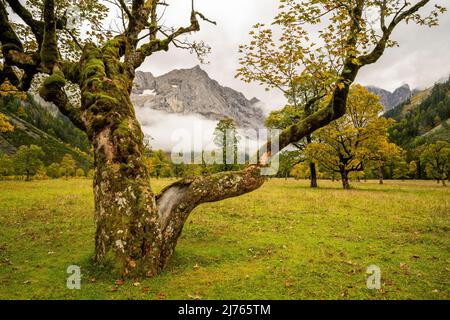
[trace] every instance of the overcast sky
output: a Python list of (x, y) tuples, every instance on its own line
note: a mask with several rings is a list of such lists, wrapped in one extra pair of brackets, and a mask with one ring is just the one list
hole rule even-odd
[[(260, 22), (269, 23), (277, 11), (278, 0), (196, 0), (196, 9), (217, 22), (217, 26), (206, 23), (201, 23), (201, 31), (191, 37), (195, 40), (205, 40), (212, 48), (212, 52), (208, 58), (210, 64), (202, 66), (209, 74), (213, 78), (223, 85), (231, 87), (244, 93), (248, 98), (257, 97), (265, 103), (266, 111), (279, 108), (284, 102), (283, 98), (277, 91), (265, 92), (264, 88), (257, 85), (246, 84), (234, 78), (235, 72), (238, 67), (238, 45), (248, 42), (248, 33), (253, 24)], [(440, 26), (431, 29), (410, 24), (399, 27), (392, 37), (400, 42), (400, 48), (390, 48), (377, 64), (365, 67), (361, 71), (357, 81), (365, 85), (375, 85), (388, 90), (393, 90), (403, 84), (407, 83), (413, 88), (423, 88), (431, 85), (436, 81), (450, 74), (450, 15), (448, 11), (441, 19)], [(199, 63), (195, 56), (184, 50), (178, 49), (172, 47), (169, 51), (156, 54), (148, 58), (139, 70), (149, 71), (156, 75), (160, 75), (174, 69), (187, 68), (193, 67)], [(170, 5), (165, 16), (166, 24), (174, 26), (187, 25), (189, 21), (190, 0), (168, 0)], [(438, 0), (442, 4), (450, 4), (448, 0)]]

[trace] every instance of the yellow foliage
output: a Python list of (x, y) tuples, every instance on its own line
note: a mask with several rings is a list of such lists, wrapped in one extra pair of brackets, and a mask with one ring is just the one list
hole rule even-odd
[(9, 132), (14, 130), (14, 127), (9, 123), (8, 119), (5, 115), (0, 113), (0, 131), (1, 133), (5, 132)]
[(26, 98), (26, 94), (18, 89), (13, 85), (11, 84), (9, 80), (7, 80), (0, 84), (0, 97), (6, 97), (13, 96), (19, 99), (24, 99)]
[(317, 160), (327, 169), (334, 172), (345, 171), (349, 172), (356, 171), (362, 171), (365, 166), (387, 161), (387, 160), (400, 154), (401, 149), (394, 144), (388, 142), (387, 130), (392, 121), (378, 116), (383, 107), (379, 104), (379, 98), (360, 85), (355, 85), (351, 88), (347, 106), (347, 111), (346, 115), (316, 132), (319, 142), (315, 142), (309, 145), (306, 149), (306, 153), (309, 158)]

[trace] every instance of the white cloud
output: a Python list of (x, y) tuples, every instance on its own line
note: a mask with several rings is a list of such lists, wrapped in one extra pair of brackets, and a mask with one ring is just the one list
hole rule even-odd
[[(211, 46), (213, 51), (209, 58), (210, 64), (202, 67), (215, 79), (221, 84), (243, 92), (249, 98), (255, 96), (264, 102), (266, 111), (280, 108), (285, 102), (284, 97), (277, 91), (266, 92), (263, 88), (255, 84), (246, 84), (234, 78), (235, 72), (238, 67), (238, 45), (248, 41), (248, 33), (252, 25), (258, 22), (270, 22), (277, 10), (279, 0), (229, 0), (225, 1), (195, 0), (196, 9), (211, 19), (217, 21), (217, 26), (211, 25), (205, 22), (201, 23), (201, 31), (192, 36), (192, 39), (204, 40)], [(399, 40), (401, 47), (388, 49), (383, 57), (377, 64), (365, 67), (361, 72), (357, 80), (364, 84), (370, 84), (391, 90), (405, 83), (410, 84), (412, 88), (429, 86), (439, 79), (450, 73), (450, 33), (450, 14), (446, 13), (441, 19), (441, 26), (431, 29), (417, 26), (413, 24), (400, 26), (394, 34), (394, 39)], [(198, 64), (197, 59), (186, 51), (172, 47), (169, 52), (158, 53), (148, 58), (140, 69), (150, 71), (156, 75), (160, 75), (174, 69), (189, 68)], [(165, 22), (170, 25), (177, 26), (189, 23), (189, 11), (190, 1), (169, 1), (170, 5), (165, 16)], [(437, 2), (448, 6), (448, 0), (438, 0)]]

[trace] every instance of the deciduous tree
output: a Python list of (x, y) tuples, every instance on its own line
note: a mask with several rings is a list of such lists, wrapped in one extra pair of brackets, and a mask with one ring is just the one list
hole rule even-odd
[(450, 143), (446, 141), (437, 141), (437, 142), (426, 147), (422, 154), (422, 158), (426, 164), (426, 172), (428, 176), (437, 180), (439, 182), (440, 180), (445, 187), (446, 184), (446, 179), (448, 179), (450, 174)]
[(14, 173), (14, 167), (13, 162), (10, 156), (6, 155), (7, 154), (0, 153), (0, 176), (4, 176), (13, 175)]
[(220, 148), (220, 152), (219, 152), (222, 156), (222, 171), (228, 171), (232, 169), (238, 162), (238, 143), (240, 139), (239, 135), (238, 135), (236, 126), (233, 119), (225, 117), (218, 122), (214, 131), (214, 142), (216, 146)]
[(386, 148), (392, 146), (387, 141), (387, 130), (392, 121), (378, 116), (383, 107), (379, 102), (379, 98), (360, 85), (354, 85), (350, 90), (347, 105), (347, 113), (342, 117), (334, 121), (316, 132), (319, 142), (314, 142), (308, 145), (304, 152), (312, 159), (316, 159), (324, 167), (330, 171), (340, 173), (344, 189), (350, 189), (349, 178), (349, 173), (363, 171), (365, 165), (375, 158), (380, 160), (382, 155), (386, 152)]
[(76, 167), (76, 162), (70, 154), (65, 154), (60, 164), (60, 169), (63, 176), (67, 179), (68, 179), (68, 177), (73, 175), (75, 171)]
[(45, 154), (39, 146), (33, 145), (28, 146), (24, 145), (19, 147), (13, 157), (14, 166), (17, 174), (26, 176), (26, 181), (29, 181), (31, 177), (37, 173), (38, 169), (44, 165), (41, 160)]
[(57, 163), (53, 163), (47, 167), (46, 172), (48, 177), (55, 179), (60, 177), (60, 175), (61, 169), (59, 164)]

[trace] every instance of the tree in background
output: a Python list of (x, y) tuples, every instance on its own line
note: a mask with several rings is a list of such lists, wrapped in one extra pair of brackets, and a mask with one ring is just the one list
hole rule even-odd
[(310, 169), (309, 165), (305, 162), (302, 162), (295, 164), (291, 169), (290, 173), (294, 178), (298, 180), (301, 179), (309, 179), (310, 177)]
[[(38, 73), (45, 79), (36, 83), (41, 97), (52, 103), (79, 128), (86, 133), (93, 146), (95, 161), (94, 196), (96, 213), (95, 261), (100, 264), (111, 260), (114, 270), (125, 276), (140, 275), (155, 276), (166, 268), (173, 254), (184, 225), (192, 210), (203, 203), (218, 201), (248, 193), (262, 186), (266, 180), (261, 170), (271, 160), (272, 152), (260, 152), (260, 163), (249, 166), (244, 170), (178, 181), (167, 187), (159, 195), (153, 192), (149, 181), (150, 176), (144, 161), (143, 134), (130, 98), (136, 69), (142, 65), (146, 58), (158, 52), (167, 51), (173, 45), (193, 50), (199, 54), (207, 52), (207, 48), (198, 43), (184, 41), (184, 35), (200, 30), (200, 19), (210, 21), (195, 9), (193, 0), (188, 25), (184, 27), (163, 25), (171, 19), (162, 19), (167, 3), (160, 0), (114, 0), (121, 12), (122, 21), (107, 21), (106, 17), (116, 16), (108, 1), (97, 0), (85, 1), (54, 0), (32, 1), (2, 0), (0, 4), (0, 39), (4, 62), (0, 71), (0, 83), (7, 79), (21, 91), (27, 91)], [(438, 15), (446, 10), (439, 6), (423, 10), (432, 0), (417, 0), (413, 3), (403, 0), (381, 1), (351, 0), (282, 0), (279, 13), (274, 22), (305, 26), (299, 34), (294, 48), (299, 51), (309, 48), (302, 66), (317, 81), (329, 84), (329, 102), (309, 116), (282, 131), (278, 139), (280, 150), (297, 142), (345, 114), (349, 89), (362, 67), (378, 62), (387, 48), (397, 44), (390, 38), (398, 25), (406, 21), (428, 26), (438, 25)], [(67, 7), (72, 3), (78, 7), (83, 29), (67, 25)], [(323, 55), (328, 57), (326, 70), (337, 70), (336, 76), (323, 78), (315, 66), (321, 65)], [(66, 92), (71, 86), (79, 91), (80, 101), (73, 101)], [(262, 150), (272, 150), (270, 140)], [(311, 43), (318, 37), (319, 44)]]
[(410, 178), (415, 179), (418, 175), (418, 161), (417, 161), (414, 160), (409, 163), (408, 172), (409, 177), (412, 177)]
[(173, 174), (174, 174), (176, 178), (181, 178), (186, 176), (187, 169), (187, 165), (183, 162), (178, 164), (173, 164)]
[(392, 121), (378, 116), (383, 109), (378, 97), (360, 85), (354, 85), (350, 90), (347, 105), (347, 112), (344, 116), (321, 129), (316, 132), (319, 142), (313, 142), (306, 147), (305, 152), (308, 157), (317, 161), (325, 168), (330, 171), (340, 173), (344, 189), (350, 189), (349, 178), (349, 172), (364, 171), (364, 165), (369, 162), (373, 154), (382, 154), (385, 146), (389, 145), (387, 141), (387, 130)]
[(0, 176), (4, 176), (2, 177), (8, 176), (14, 174), (14, 168), (13, 161), (10, 156), (7, 155), (0, 152)]
[[(6, 105), (11, 99), (16, 98), (22, 98), (26, 96), (26, 95), (11, 84), (9, 80), (5, 80), (4, 82), (0, 83), (0, 104)], [(14, 128), (9, 121), (8, 117), (0, 112), (0, 133), (5, 132), (10, 132), (14, 130)]]
[[(379, 181), (379, 184), (384, 184), (384, 176), (383, 172), (386, 165), (394, 160), (399, 158), (401, 154), (401, 148), (395, 144), (391, 143), (386, 139), (376, 140), (374, 147), (370, 146), (369, 150), (370, 154), (368, 156), (369, 161), (368, 163), (369, 167), (372, 167), (377, 173)], [(394, 121), (390, 120), (388, 123), (388, 127)]]
[(19, 147), (13, 157), (14, 166), (17, 174), (26, 176), (26, 181), (30, 181), (31, 176), (33, 176), (37, 173), (38, 169), (44, 165), (41, 160), (45, 155), (41, 148), (35, 145), (26, 146), (24, 145)]
[(395, 166), (393, 172), (393, 178), (395, 179), (399, 179), (403, 180), (409, 177), (409, 165), (403, 158), (399, 158), (394, 164)]
[(76, 163), (72, 156), (69, 154), (65, 154), (60, 164), (61, 175), (65, 177), (65, 179), (68, 179), (68, 177), (73, 175), (75, 172), (76, 167)]
[(301, 161), (300, 158), (299, 151), (295, 150), (296, 151), (284, 151), (279, 154), (279, 165), (277, 173), (277, 177), (286, 179), (291, 176), (291, 172), (293, 167)]
[(428, 176), (435, 179), (439, 182), (441, 182), (445, 187), (446, 183), (446, 179), (450, 179), (450, 143), (446, 141), (438, 141), (435, 143), (430, 145), (425, 148), (422, 154), (422, 158), (426, 165), (426, 172)]
[(46, 172), (47, 176), (51, 178), (55, 179), (60, 177), (61, 169), (60, 165), (57, 163), (53, 163), (47, 167)]
[(34, 176), (35, 179), (40, 180), (44, 180), (48, 179), (48, 177), (46, 173), (46, 169), (44, 165), (41, 165), (36, 172)]
[(216, 146), (220, 148), (222, 157), (222, 171), (230, 171), (237, 165), (238, 161), (238, 145), (240, 138), (237, 132), (236, 126), (234, 122), (231, 118), (226, 117), (218, 122), (214, 131), (214, 142)]
[(78, 177), (85, 177), (86, 175), (85, 171), (81, 168), (78, 168), (76, 171), (75, 176)]
[[(288, 101), (288, 105), (281, 110), (271, 112), (266, 122), (266, 127), (283, 130), (313, 114), (317, 109), (320, 101), (331, 89), (338, 73), (328, 59), (331, 55), (324, 54), (311, 57), (311, 49), (307, 46), (303, 46), (301, 42), (310, 40), (302, 25), (293, 22), (295, 12), (291, 11), (280, 15), (275, 19), (275, 23), (267, 27), (263, 24), (257, 23), (250, 33), (252, 39), (249, 44), (240, 46), (239, 51), (242, 55), (240, 59), (241, 68), (237, 72), (237, 77), (248, 83), (256, 82), (268, 89), (276, 89), (282, 92)], [(309, 162), (310, 170), (311, 187), (317, 187), (316, 167), (314, 161)], [(312, 135), (307, 135), (306, 137), (292, 144), (300, 150), (312, 142)], [(281, 1), (288, 6), (295, 6), (295, 1)], [(309, 68), (305, 70), (305, 61)]]
[(162, 177), (170, 177), (172, 174), (172, 164), (169, 157), (164, 150), (157, 150), (152, 152), (150, 157), (148, 159), (148, 163), (150, 172), (152, 176), (154, 176), (158, 179)]
[[(303, 118), (305, 118), (307, 115), (304, 110), (298, 107), (287, 105), (283, 109), (279, 111), (275, 111), (271, 112), (265, 123), (268, 128), (274, 129), (278, 129), (282, 130), (287, 128)], [(314, 161), (309, 161), (309, 170), (310, 186), (315, 189), (318, 186), (317, 181), (317, 167)], [(308, 136), (304, 139), (304, 142), (301, 141), (291, 144), (295, 147), (300, 151), (304, 150), (305, 147), (313, 141), (312, 136)]]

